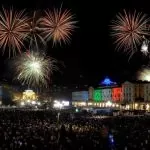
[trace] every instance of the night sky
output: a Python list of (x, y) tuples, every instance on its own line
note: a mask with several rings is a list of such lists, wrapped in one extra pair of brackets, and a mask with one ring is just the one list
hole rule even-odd
[[(124, 9), (132, 10), (136, 9), (137, 11), (147, 13), (150, 17), (150, 2), (147, 0), (142, 0), (142, 2), (137, 0), (120, 0), (119, 4), (117, 0), (94, 0), (96, 1), (66, 0), (62, 1), (58, 0), (30, 0), (30, 4), (27, 0), (1, 0), (0, 3), (7, 7), (12, 5), (18, 9), (25, 8), (29, 11), (39, 9), (53, 8), (54, 6), (59, 8), (63, 1), (63, 8), (67, 8), (71, 10), (75, 15), (76, 20), (78, 21), (77, 25), (78, 27), (73, 34), (71, 44), (69, 45), (62, 45), (61, 48), (58, 44), (56, 47), (52, 47), (50, 42), (47, 49), (48, 54), (65, 63), (65, 67), (60, 67), (61, 72), (54, 73), (53, 78), (53, 84), (61, 84), (65, 85), (72, 84), (81, 84), (94, 85), (99, 83), (106, 76), (110, 77), (114, 81), (118, 82), (131, 79), (138, 68), (143, 65), (147, 63), (147, 59), (139, 53), (135, 54), (128, 62), (128, 56), (120, 52), (115, 52), (115, 46), (113, 45), (113, 41), (110, 36), (110, 21), (114, 18), (116, 14)], [(1, 57), (1, 77), (3, 73), (3, 78), (10, 75), (10, 73), (6, 73), (9, 69), (7, 64), (4, 69), (4, 57)]]

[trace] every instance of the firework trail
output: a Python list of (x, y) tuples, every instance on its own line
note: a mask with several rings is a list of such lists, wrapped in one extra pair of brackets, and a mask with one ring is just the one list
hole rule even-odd
[(112, 23), (111, 27), (112, 29), (112, 35), (115, 39), (115, 44), (118, 46), (115, 48), (119, 49), (123, 49), (125, 53), (126, 52), (131, 52), (132, 54), (136, 51), (138, 46), (142, 44), (141, 43), (144, 39), (143, 40), (143, 35), (149, 35), (149, 33), (147, 29), (147, 24), (149, 20), (145, 17), (147, 16), (141, 13), (137, 13), (136, 10), (133, 14), (129, 13), (127, 13), (124, 9), (124, 13), (123, 14), (119, 13), (116, 17), (116, 20), (113, 20)]
[(0, 12), (0, 46), (3, 50), (3, 54), (8, 47), (9, 52), (9, 56), (10, 58), (11, 52), (14, 56), (17, 52), (21, 53), (21, 48), (24, 47), (24, 43), (23, 42), (27, 35), (26, 29), (27, 25), (28, 18), (24, 12), (24, 11), (17, 12), (12, 9), (7, 10), (3, 8), (3, 10), (4, 11)]
[(45, 40), (49, 40), (51, 39), (53, 40), (53, 44), (59, 43), (61, 44), (62, 40), (64, 43), (68, 43), (70, 41), (70, 37), (72, 34), (73, 29), (74, 31), (76, 21), (73, 21), (73, 16), (69, 10), (62, 11), (61, 8), (59, 9), (55, 9), (52, 11), (49, 10), (45, 11), (45, 18), (44, 16), (42, 20), (41, 18), (41, 25), (43, 29), (43, 33), (44, 37)]
[(40, 22), (41, 18), (38, 17), (38, 14), (35, 10), (33, 13), (33, 16), (29, 19), (28, 24), (28, 29), (27, 27), (28, 35), (29, 45), (29, 49), (33, 49), (32, 45), (33, 47), (33, 45), (36, 46), (36, 49), (39, 49), (39, 44), (42, 44), (44, 47), (46, 44), (41, 34)]

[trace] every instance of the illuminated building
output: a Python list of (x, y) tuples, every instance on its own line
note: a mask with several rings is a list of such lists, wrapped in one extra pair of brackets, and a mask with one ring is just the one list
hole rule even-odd
[(102, 90), (101, 89), (97, 89), (93, 91), (93, 99), (95, 102), (99, 102), (102, 101)]
[(107, 76), (101, 83), (100, 87), (102, 92), (101, 97), (102, 97), (102, 101), (112, 101), (112, 92), (113, 86), (114, 88), (116, 86), (116, 82), (111, 81)]
[[(120, 85), (120, 86), (116, 84), (110, 84), (99, 86), (98, 88), (94, 88), (90, 87), (87, 93), (87, 90), (86, 93), (86, 97), (85, 99), (85, 94), (83, 91), (79, 91), (74, 95), (74, 99), (72, 96), (73, 105), (75, 106), (84, 107), (99, 107), (104, 108), (111, 107), (115, 109), (136, 110), (145, 110), (150, 111), (150, 83), (148, 82), (138, 82), (140, 81), (132, 82), (127, 81)], [(110, 103), (112, 105), (107, 105)], [(114, 83), (116, 82), (112, 82), (110, 83)], [(91, 98), (92, 96), (92, 100)]]
[(93, 87), (89, 87), (88, 93), (89, 95), (88, 96), (90, 101), (93, 100), (94, 88)]
[(102, 100), (105, 101), (111, 101), (112, 99), (112, 88), (103, 88), (102, 91)]
[(144, 101), (150, 101), (150, 83), (145, 83), (144, 86)]
[(132, 83), (127, 81), (123, 83), (122, 86), (122, 100), (127, 102), (134, 101), (135, 97), (135, 92), (134, 94), (135, 90), (135, 86), (134, 88), (135, 85)]
[(34, 91), (32, 90), (25, 90), (23, 93), (22, 100), (25, 101), (29, 100), (34, 101), (32, 100), (37, 100), (37, 97)]
[(88, 101), (88, 91), (75, 91), (77, 92), (72, 92), (72, 100), (75, 101)]
[(135, 94), (135, 100), (133, 101), (144, 101), (144, 90), (145, 92), (144, 87), (145, 84), (143, 83), (137, 83), (139, 82), (135, 83), (135, 92), (134, 90)]
[(122, 101), (122, 88), (120, 87), (114, 87), (116, 88), (112, 88), (112, 101), (114, 102), (118, 102)]

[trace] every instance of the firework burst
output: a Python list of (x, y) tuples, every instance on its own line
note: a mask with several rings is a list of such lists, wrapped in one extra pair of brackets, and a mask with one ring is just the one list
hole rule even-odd
[(28, 18), (25, 14), (24, 11), (17, 12), (12, 9), (7, 10), (3, 8), (3, 10), (4, 11), (0, 12), (0, 47), (4, 48), (3, 49), (3, 54), (6, 48), (10, 49), (9, 50), (9, 57), (11, 53), (16, 54), (17, 50), (20, 54), (21, 51), (21, 49), (24, 45), (24, 43), (23, 42), (27, 35), (26, 29), (27, 25)]
[(146, 27), (149, 20), (145, 17), (147, 16), (141, 13), (137, 13), (136, 10), (133, 14), (129, 13), (127, 13), (124, 9), (124, 14), (119, 13), (116, 17), (116, 20), (113, 20), (112, 23), (111, 28), (112, 26), (112, 35), (115, 39), (115, 42), (117, 46), (117, 49), (121, 49), (123, 48), (125, 52), (129, 50), (130, 51), (133, 53), (137, 50), (137, 45), (138, 47), (141, 43), (143, 39), (143, 35), (149, 35), (148, 31)]
[(26, 85), (33, 87), (37, 86), (40, 87), (46, 86), (47, 88), (47, 81), (49, 81), (51, 76), (53, 72), (53, 71), (58, 69), (56, 65), (56, 60), (50, 57), (46, 57), (46, 56), (43, 52), (42, 54), (38, 52), (33, 52), (33, 51), (28, 53), (22, 54), (22, 55), (17, 61), (15, 64), (16, 66), (17, 79), (21, 81), (23, 85), (24, 84), (28, 84)]
[(141, 69), (137, 72), (137, 79), (143, 81), (150, 81), (150, 68), (149, 67), (145, 67)]
[(64, 43), (68, 43), (70, 41), (70, 37), (72, 34), (73, 29), (74, 31), (76, 21), (73, 21), (73, 16), (69, 10), (62, 11), (61, 9), (55, 9), (52, 11), (49, 10), (45, 11), (46, 16), (41, 19), (41, 23), (43, 30), (44, 39), (48, 40), (52, 39), (53, 40), (53, 44), (59, 43), (61, 44), (62, 40)]
[(45, 45), (45, 42), (41, 34), (40, 21), (41, 20), (38, 16), (38, 14), (35, 10), (33, 13), (33, 16), (29, 19), (28, 23), (28, 27), (27, 30), (29, 34), (28, 33), (28, 38), (30, 42), (29, 45), (29, 49), (30, 49), (34, 48), (31, 46), (35, 45), (37, 50), (38, 48), (39, 50), (39, 44)]
[(149, 41), (146, 39), (145, 39), (142, 44), (141, 48), (141, 52), (145, 55), (147, 56), (149, 53), (149, 46), (148, 48), (149, 44)]

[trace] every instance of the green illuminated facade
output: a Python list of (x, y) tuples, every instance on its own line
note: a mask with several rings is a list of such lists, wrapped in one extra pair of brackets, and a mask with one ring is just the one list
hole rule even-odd
[(102, 101), (102, 90), (100, 89), (96, 89), (98, 90), (94, 90), (93, 96), (93, 100), (96, 102), (98, 102)]

